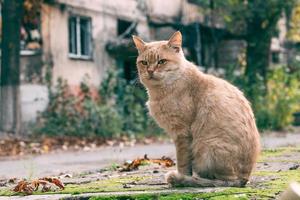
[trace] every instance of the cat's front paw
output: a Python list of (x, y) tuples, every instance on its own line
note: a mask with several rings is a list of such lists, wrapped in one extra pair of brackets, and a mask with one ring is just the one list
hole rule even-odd
[(169, 171), (165, 176), (165, 178), (167, 182), (168, 183), (172, 185), (175, 183), (177, 178), (176, 177), (178, 176), (178, 172), (176, 171)]
[(173, 187), (180, 187), (181, 183), (180, 185), (181, 181), (180, 180), (182, 179), (182, 175), (180, 174), (176, 171), (171, 171), (169, 172), (165, 175), (165, 176), (167, 183), (171, 185)]

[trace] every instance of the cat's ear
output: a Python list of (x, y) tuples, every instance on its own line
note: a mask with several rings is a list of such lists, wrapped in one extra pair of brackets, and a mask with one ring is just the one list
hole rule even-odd
[(182, 35), (180, 31), (176, 31), (171, 37), (168, 42), (168, 45), (172, 48), (178, 53), (179, 52), (181, 47), (182, 47)]
[(140, 37), (133, 35), (132, 34), (132, 38), (137, 49), (139, 53), (143, 52), (145, 48), (146, 44)]

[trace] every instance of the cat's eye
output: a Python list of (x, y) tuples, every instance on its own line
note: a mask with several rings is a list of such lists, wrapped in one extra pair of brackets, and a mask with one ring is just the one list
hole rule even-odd
[(167, 60), (166, 59), (162, 59), (158, 61), (158, 64), (162, 65), (167, 63)]
[(148, 62), (144, 60), (143, 60), (139, 62), (143, 65), (148, 65)]

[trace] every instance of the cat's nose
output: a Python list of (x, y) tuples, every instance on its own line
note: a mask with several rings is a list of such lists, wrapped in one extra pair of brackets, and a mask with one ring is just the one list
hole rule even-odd
[(148, 68), (147, 71), (149, 75), (153, 75), (153, 74), (155, 70), (153, 69)]

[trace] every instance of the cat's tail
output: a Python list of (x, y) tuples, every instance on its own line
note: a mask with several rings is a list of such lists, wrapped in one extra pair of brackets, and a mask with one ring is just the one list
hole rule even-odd
[(182, 175), (175, 171), (172, 171), (166, 174), (166, 181), (174, 187), (244, 187), (248, 181), (249, 180), (242, 179), (244, 180), (233, 180), (227, 181), (214, 179), (214, 180), (197, 177)]

